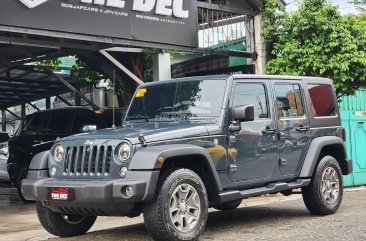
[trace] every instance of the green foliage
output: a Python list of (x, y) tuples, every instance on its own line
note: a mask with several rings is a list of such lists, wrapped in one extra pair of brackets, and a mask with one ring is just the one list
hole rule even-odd
[(294, 75), (317, 76), (330, 78), (334, 80), (338, 96), (352, 94), (360, 87), (366, 87), (366, 54), (365, 50), (366, 42), (366, 22), (364, 16), (352, 15), (342, 16), (338, 8), (334, 6), (327, 0), (299, 0), (299, 9), (293, 12), (287, 13), (277, 5), (275, 0), (266, 0), (266, 5), (270, 7), (263, 10), (263, 16), (265, 20), (265, 38), (267, 43), (270, 43), (270, 59), (267, 64), (267, 74), (273, 74)]
[(365, 12), (366, 12), (366, 0), (351, 0), (353, 1), (348, 1), (351, 3), (355, 5), (360, 11)]
[(103, 77), (104, 76), (100, 73), (91, 69), (85, 62), (80, 59), (76, 59), (76, 64), (72, 66), (71, 71), (71, 77), (75, 79), (84, 80), (92, 84), (93, 84), (98, 80), (102, 79)]
[(54, 59), (49, 59), (40, 61), (36, 63), (36, 70), (40, 72), (44, 72), (44, 73), (48, 72), (48, 69), (54, 70), (58, 70), (60, 65), (62, 62), (61, 60), (57, 58), (52, 58)]

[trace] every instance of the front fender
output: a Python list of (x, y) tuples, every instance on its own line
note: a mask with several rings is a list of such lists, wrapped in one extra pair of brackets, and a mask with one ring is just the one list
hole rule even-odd
[(185, 156), (198, 155), (202, 157), (208, 165), (210, 174), (213, 177), (217, 190), (222, 191), (222, 186), (220, 181), (214, 164), (212, 159), (207, 150), (201, 147), (189, 144), (173, 144), (171, 145), (166, 145), (149, 147), (143, 148), (137, 151), (133, 157), (130, 164), (129, 169), (132, 170), (158, 170), (162, 167), (157, 161), (159, 157), (163, 157), (164, 160), (175, 157), (181, 157)]
[(29, 168), (28, 174), (28, 178), (33, 178), (37, 179), (43, 177), (48, 176), (48, 162), (50, 154), (50, 151), (45, 151), (35, 155), (31, 161)]

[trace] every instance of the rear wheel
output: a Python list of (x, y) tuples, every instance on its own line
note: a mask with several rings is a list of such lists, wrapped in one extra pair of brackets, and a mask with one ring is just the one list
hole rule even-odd
[(336, 213), (342, 201), (343, 195), (343, 186), (342, 175), (340, 167), (336, 159), (331, 156), (324, 156), (320, 161), (316, 169), (315, 174), (311, 183), (308, 187), (302, 188), (302, 193), (305, 205), (310, 212), (315, 215), (327, 215)]
[(204, 230), (207, 221), (208, 211), (208, 201), (206, 189), (200, 177), (191, 170), (182, 168), (178, 169), (173, 169), (162, 175), (159, 181), (157, 192), (152, 202), (145, 205), (144, 210), (144, 220), (148, 231), (155, 241), (170, 241), (193, 240), (197, 240)]
[(36, 207), (39, 220), (42, 226), (51, 234), (61, 237), (70, 237), (82, 235), (84, 234), (92, 227), (96, 220), (96, 216), (88, 216), (70, 215), (58, 213), (51, 210), (45, 207), (41, 202), (37, 202)]
[(213, 206), (213, 208), (214, 208), (221, 211), (233, 210), (239, 207), (242, 201), (243, 200), (233, 200), (235, 201), (231, 201), (216, 205)]

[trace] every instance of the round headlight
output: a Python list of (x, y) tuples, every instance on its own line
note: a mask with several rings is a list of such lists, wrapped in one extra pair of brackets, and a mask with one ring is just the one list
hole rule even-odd
[(58, 146), (55, 146), (53, 154), (53, 156), (56, 162), (61, 162), (63, 158), (64, 154), (64, 148), (60, 145), (56, 145)]
[(124, 143), (120, 145), (118, 149), (118, 158), (121, 162), (125, 162), (126, 161), (130, 158), (131, 154), (131, 149), (130, 145), (126, 144), (128, 143)]

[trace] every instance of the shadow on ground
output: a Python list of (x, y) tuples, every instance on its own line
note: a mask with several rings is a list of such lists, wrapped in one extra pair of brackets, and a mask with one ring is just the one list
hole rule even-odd
[[(307, 218), (315, 218), (302, 208), (273, 208), (269, 206), (260, 207), (249, 207), (241, 208), (232, 211), (212, 212), (209, 215), (208, 221), (205, 234), (202, 236), (201, 240), (207, 240), (214, 239), (211, 237), (222, 235), (223, 232), (228, 232), (232, 229), (237, 232), (238, 229), (248, 229), (248, 233), (253, 228), (257, 227), (264, 223), (271, 223), (272, 225), (291, 219), (295, 222), (299, 219), (303, 220)], [(138, 241), (153, 240), (149, 237), (144, 224), (136, 224), (128, 226), (89, 233), (85, 236), (62, 239), (62, 241), (89, 240), (95, 239), (100, 240), (102, 239), (107, 240), (121, 240)], [(54, 238), (56, 239), (50, 239), (55, 241), (60, 239)]]

